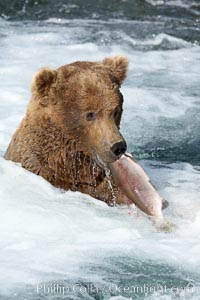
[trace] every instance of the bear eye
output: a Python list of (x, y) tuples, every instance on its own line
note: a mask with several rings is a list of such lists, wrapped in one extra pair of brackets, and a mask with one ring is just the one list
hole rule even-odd
[(96, 119), (96, 113), (94, 112), (88, 112), (86, 116), (87, 121), (92, 121)]

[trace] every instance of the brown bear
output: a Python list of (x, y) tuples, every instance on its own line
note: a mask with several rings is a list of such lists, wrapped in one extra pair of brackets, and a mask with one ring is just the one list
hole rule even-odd
[(14, 135), (5, 154), (6, 159), (21, 163), (22, 167), (34, 173), (43, 177), (53, 185), (62, 189), (83, 192), (112, 205), (113, 201), (122, 204), (123, 196), (113, 181), (112, 177), (107, 171), (107, 164), (116, 160), (126, 151), (126, 143), (119, 131), (120, 121), (122, 113), (123, 97), (119, 89), (126, 76), (128, 61), (124, 56), (107, 57), (101, 62), (83, 62), (79, 61), (65, 65), (55, 70), (47, 68), (42, 69), (34, 76), (31, 87), (32, 97), (29, 103), (26, 114)]

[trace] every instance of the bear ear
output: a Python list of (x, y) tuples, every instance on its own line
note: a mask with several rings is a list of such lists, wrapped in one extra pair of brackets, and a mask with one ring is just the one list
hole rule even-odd
[(128, 61), (127, 57), (118, 55), (120, 56), (109, 57), (104, 59), (103, 62), (104, 65), (109, 67), (109, 71), (112, 77), (113, 81), (119, 85), (121, 85), (124, 80), (126, 77), (128, 65)]
[(48, 96), (50, 88), (53, 82), (55, 82), (55, 81), (57, 77), (57, 71), (55, 71), (49, 68), (44, 68), (40, 70), (33, 76), (31, 87), (31, 89), (32, 93), (36, 95), (36, 97), (43, 106), (47, 106), (48, 102)]

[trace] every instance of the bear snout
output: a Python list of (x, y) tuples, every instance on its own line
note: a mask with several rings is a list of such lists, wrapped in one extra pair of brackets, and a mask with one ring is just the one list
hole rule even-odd
[(121, 155), (125, 153), (127, 149), (127, 145), (125, 141), (123, 140), (119, 142), (113, 144), (111, 148), (112, 153), (116, 156), (117, 159), (120, 158)]

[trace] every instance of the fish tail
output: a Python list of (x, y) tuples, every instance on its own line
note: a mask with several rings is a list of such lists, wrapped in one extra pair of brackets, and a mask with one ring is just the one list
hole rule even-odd
[(174, 223), (167, 219), (163, 218), (161, 219), (157, 219), (153, 221), (154, 224), (157, 229), (162, 232), (169, 233), (173, 232), (177, 227)]

